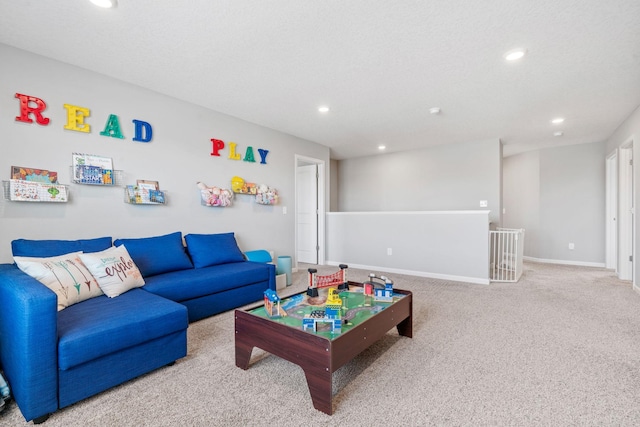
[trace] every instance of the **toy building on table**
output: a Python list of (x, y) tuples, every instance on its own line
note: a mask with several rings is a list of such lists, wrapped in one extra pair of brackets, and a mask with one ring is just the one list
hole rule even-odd
[(264, 290), (264, 307), (266, 312), (269, 317), (274, 318), (282, 317), (287, 315), (286, 311), (281, 307), (281, 300), (275, 291), (271, 289)]
[(393, 302), (393, 281), (385, 276), (378, 276), (373, 273), (369, 273), (369, 281), (363, 283), (364, 291), (365, 295), (373, 295), (375, 301), (386, 302)]

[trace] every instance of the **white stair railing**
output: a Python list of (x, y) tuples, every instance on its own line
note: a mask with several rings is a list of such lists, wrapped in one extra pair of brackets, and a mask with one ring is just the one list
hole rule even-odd
[(490, 237), (491, 248), (490, 259), (490, 280), (497, 282), (517, 282), (522, 275), (523, 267), (524, 229), (516, 229), (498, 228), (495, 230), (490, 230)]

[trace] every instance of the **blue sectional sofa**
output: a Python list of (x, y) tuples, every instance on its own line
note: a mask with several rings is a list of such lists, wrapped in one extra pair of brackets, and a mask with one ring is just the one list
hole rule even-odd
[[(18, 264), (0, 264), (0, 361), (14, 398), (26, 421), (42, 422), (55, 411), (131, 379), (174, 362), (187, 354), (187, 329), (190, 322), (260, 300), (266, 288), (275, 289), (275, 265), (246, 261), (237, 245), (233, 233), (217, 234), (187, 234), (183, 240), (181, 232), (161, 236), (111, 241), (111, 237), (70, 241), (55, 240), (51, 241), (17, 240), (12, 242), (13, 255)], [(61, 309), (61, 300), (92, 287), (87, 273), (62, 293), (47, 286), (23, 271), (25, 260), (37, 265), (41, 258), (48, 258), (40, 264), (49, 266), (54, 262), (77, 268), (80, 260), (103, 259), (114, 251), (121, 253), (123, 245), (131, 259), (121, 256), (103, 279), (95, 275), (96, 282), (105, 293), (109, 289), (101, 284), (101, 280), (122, 276), (141, 276), (145, 285), (137, 277), (130, 289), (102, 294), (78, 301), (70, 301)], [(55, 279), (63, 279), (59, 273)]]

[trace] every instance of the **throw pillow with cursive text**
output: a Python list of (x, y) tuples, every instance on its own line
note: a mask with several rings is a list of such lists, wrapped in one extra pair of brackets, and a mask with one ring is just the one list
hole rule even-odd
[(81, 254), (79, 255), (83, 263), (95, 278), (103, 292), (109, 297), (113, 298), (133, 288), (144, 286), (145, 282), (139, 270), (130, 256), (124, 245), (116, 247), (112, 247), (101, 252)]

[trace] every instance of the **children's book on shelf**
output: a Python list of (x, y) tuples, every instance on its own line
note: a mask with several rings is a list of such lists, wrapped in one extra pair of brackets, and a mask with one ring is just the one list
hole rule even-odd
[(144, 181), (138, 180), (138, 185), (126, 185), (126, 197), (128, 202), (134, 204), (165, 204), (165, 196), (164, 192), (158, 189), (158, 183), (155, 181)]
[(113, 185), (113, 164), (112, 159), (107, 157), (83, 154), (77, 153), (73, 153), (73, 181), (77, 183), (103, 185)]
[(165, 202), (164, 192), (159, 190), (149, 190), (149, 198), (151, 203), (155, 203), (164, 204)]
[(142, 203), (150, 203), (151, 200), (150, 195), (150, 191), (159, 191), (159, 185), (158, 181), (141, 180), (137, 180), (137, 188), (140, 193), (140, 196), (142, 200)]
[(9, 199), (13, 201), (53, 202), (67, 202), (68, 198), (66, 186), (58, 184), (52, 184), (15, 179), (11, 179), (9, 185)]
[(44, 169), (21, 167), (15, 166), (11, 166), (11, 179), (45, 183), (50, 184), (54, 184), (58, 182), (58, 173), (53, 171), (44, 170)]

